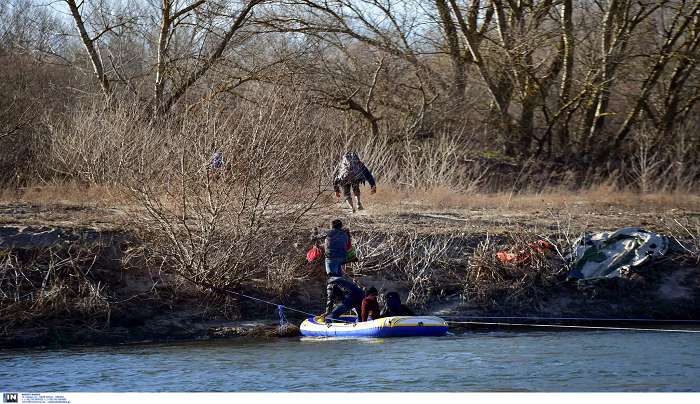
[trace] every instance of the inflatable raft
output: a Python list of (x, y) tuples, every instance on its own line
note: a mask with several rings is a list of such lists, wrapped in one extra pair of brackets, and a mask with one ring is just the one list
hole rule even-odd
[(324, 337), (377, 337), (381, 338), (392, 337), (431, 336), (442, 336), (448, 332), (448, 325), (443, 319), (432, 316), (401, 316), (389, 317), (363, 322), (354, 322), (355, 316), (342, 316), (341, 320), (348, 318), (348, 322), (337, 322), (327, 323), (318, 321), (318, 317), (312, 317), (305, 320), (300, 327), (301, 334), (305, 336)]

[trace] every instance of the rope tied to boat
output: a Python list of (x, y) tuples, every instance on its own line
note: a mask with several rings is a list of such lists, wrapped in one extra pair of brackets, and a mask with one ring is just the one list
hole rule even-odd
[(288, 323), (288, 321), (285, 315), (285, 314), (284, 310), (285, 306), (280, 304), (280, 305), (277, 306), (278, 310), (279, 319), (280, 325), (280, 327), (285, 327)]
[[(649, 328), (613, 327), (573, 325), (541, 324), (502, 322), (466, 321), (453, 321), (447, 320), (447, 324), (463, 324), (497, 326), (505, 326), (540, 327), (568, 329), (614, 330), (642, 331), (659, 332), (694, 333), (700, 333), (700, 330), (659, 329)], [(278, 314), (281, 328), (288, 324), (285, 312), (285, 309), (303, 314), (315, 318), (316, 315), (299, 309), (262, 299), (239, 292), (217, 287), (212, 285), (203, 285), (188, 279), (193, 283), (206, 287), (211, 290), (223, 292), (235, 295), (269, 305), (277, 307)], [(552, 320), (577, 320), (581, 321), (590, 320), (604, 320), (599, 318), (578, 318), (574, 317), (564, 318), (528, 317), (508, 317), (450, 316), (454, 319), (494, 319), (498, 320), (505, 319)], [(335, 322), (350, 323), (354, 323), (358, 320), (350, 321), (338, 318), (326, 317), (327, 320), (331, 320)], [(630, 321), (655, 321), (652, 319), (603, 319), (609, 321), (625, 320)], [(689, 322), (694, 322), (698, 320), (685, 320)]]
[(449, 320), (466, 320), (470, 321), (483, 320), (494, 320), (498, 321), (507, 320), (547, 321), (587, 321), (610, 322), (627, 322), (650, 323), (677, 323), (700, 324), (700, 320), (696, 319), (666, 319), (644, 318), (621, 318), (599, 317), (560, 317), (538, 316), (499, 316), (477, 315), (460, 316), (450, 315), (443, 315), (442, 318)]
[(525, 323), (501, 322), (469, 321), (445, 321), (449, 324), (480, 325), (490, 326), (523, 327), (555, 328), (568, 329), (604, 330), (611, 331), (629, 331), (652, 332), (693, 333), (700, 333), (700, 330), (669, 329), (649, 328), (627, 327), (588, 326), (580, 325), (545, 324)]
[[(285, 326), (288, 322), (284, 309), (307, 315), (307, 316), (316, 317), (316, 315), (293, 307), (276, 303), (270, 301), (227, 289), (221, 288), (211, 285), (207, 289), (228, 293), (231, 294), (276, 307), (278, 311), (278, 315), (280, 319), (280, 326)], [(350, 323), (355, 322), (337, 318), (327, 317), (325, 318), (337, 322)]]

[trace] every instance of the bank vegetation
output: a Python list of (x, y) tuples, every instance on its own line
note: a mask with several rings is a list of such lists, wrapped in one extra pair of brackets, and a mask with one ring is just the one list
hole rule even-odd
[[(599, 189), (641, 196), (652, 193), (695, 194), (700, 183), (700, 69), (700, 0), (581, 0), (250, 0), (74, 1), (9, 0), (0, 4), (0, 186), (4, 195), (21, 196), (34, 186), (111, 190), (126, 201), (140, 249), (129, 255), (193, 284), (231, 288), (254, 287), (271, 296), (288, 296), (304, 279), (299, 258), (310, 214), (330, 205), (331, 171), (342, 152), (354, 149), (378, 177), (380, 189), (390, 189), (410, 199), (418, 194), (487, 195), (514, 195)], [(462, 261), (459, 238), (433, 238), (407, 234), (386, 245), (368, 231), (359, 238), (371, 252), (360, 272), (394, 267), (414, 302), (423, 304), (441, 287), (479, 301), (489, 302), (488, 288), (473, 289), (477, 279), (503, 290), (504, 272), (489, 264), (493, 245), (471, 246), (472, 261)], [(101, 286), (81, 283), (84, 275), (51, 284), (54, 275), (69, 273), (79, 260), (48, 254), (32, 267), (33, 258), (10, 253), (0, 256), (4, 271), (18, 279), (11, 293), (27, 295), (39, 284), (44, 292), (62, 287), (104, 313), (107, 307)], [(528, 302), (539, 301), (537, 285), (557, 283), (560, 265), (537, 264), (553, 270), (546, 277), (515, 273), (523, 292), (505, 292), (511, 300), (522, 294)], [(58, 304), (41, 292), (33, 303), (45, 307)], [(695, 221), (685, 223), (686, 239), (697, 240)], [(223, 154), (224, 166), (217, 170), (210, 164), (215, 151)]]

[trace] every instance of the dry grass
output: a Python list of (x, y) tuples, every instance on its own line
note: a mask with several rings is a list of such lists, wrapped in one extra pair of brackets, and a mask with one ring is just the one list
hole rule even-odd
[[(600, 188), (578, 193), (554, 192), (531, 195), (482, 194), (465, 195), (442, 188), (415, 192), (415, 203), (406, 202), (413, 193), (385, 185), (378, 194), (367, 199), (368, 212), (348, 220), (363, 262), (354, 266), (354, 276), (394, 280), (409, 292), (404, 296), (411, 305), (422, 306), (441, 294), (461, 294), (467, 302), (493, 310), (541, 310), (544, 297), (559, 288), (567, 267), (561, 258), (582, 230), (601, 230), (620, 225), (642, 225), (636, 210), (644, 210), (665, 221), (657, 226), (670, 225), (667, 234), (690, 241), (696, 250), (700, 245), (700, 224), (691, 211), (698, 209), (698, 196), (685, 194), (655, 194), (643, 195)], [(304, 265), (303, 228), (298, 228), (293, 232), (275, 233), (274, 244), (260, 244), (267, 259), (256, 257), (239, 263), (252, 271), (245, 271), (251, 277), (240, 286), (257, 295), (283, 299), (301, 295), (308, 286), (308, 268)], [(98, 285), (57, 283), (47, 288), (36, 306), (27, 306), (32, 319), (49, 312), (58, 313), (68, 310), (97, 318), (104, 315), (100, 308), (105, 291)], [(70, 205), (106, 205), (124, 202), (113, 189), (102, 187), (84, 188), (71, 184), (64, 188), (55, 185), (37, 188), (19, 200), (39, 204), (59, 202)], [(463, 212), (481, 209), (489, 220), (482, 228), (467, 227), (475, 221), (467, 213), (463, 222), (428, 221), (424, 233), (416, 230), (419, 225), (388, 211)], [(524, 249), (534, 240), (549, 237), (561, 254), (536, 258), (526, 265), (516, 266), (500, 263), (494, 254), (503, 248)], [(223, 298), (211, 300), (212, 313), (221, 313), (221, 307), (232, 308), (231, 316), (238, 316), (239, 302)], [(597, 210), (601, 221), (589, 224), (580, 213), (587, 210)], [(516, 212), (523, 218), (525, 226), (510, 223), (505, 212)], [(500, 233), (493, 229), (501, 222), (506, 230)], [(618, 213), (625, 210), (631, 207), (624, 217), (618, 217)], [(663, 212), (679, 211), (674, 217)], [(77, 214), (75, 210), (67, 209), (69, 215)], [(11, 302), (15, 311), (21, 306)], [(90, 266), (84, 261), (82, 271)], [(221, 243), (228, 243), (228, 236)]]
[[(508, 193), (466, 193), (443, 186), (438, 186), (427, 189), (411, 190), (392, 184), (380, 184), (378, 193), (370, 196), (367, 191), (363, 194), (368, 206), (379, 206), (376, 211), (419, 208), (424, 209), (500, 209), (516, 211), (522, 211), (549, 209), (576, 209), (583, 207), (602, 209), (613, 207), (620, 209), (625, 208), (645, 210), (664, 210), (679, 209), (695, 211), (700, 210), (700, 194), (676, 192), (662, 192), (643, 194), (630, 191), (623, 191), (604, 186), (574, 192), (554, 189), (539, 193), (512, 194)], [(20, 202), (41, 205), (61, 204), (72, 206), (85, 206), (116, 207), (127, 206), (133, 202), (127, 191), (115, 186), (95, 185), (87, 185), (71, 181), (64, 183), (57, 183), (24, 187), (18, 190), (0, 189), (0, 203), (15, 203)]]
[(667, 222), (667, 234), (675, 239), (679, 243), (680, 249), (686, 254), (683, 254), (694, 260), (696, 264), (700, 264), (700, 216), (691, 217), (687, 216), (677, 218), (673, 218)]
[[(350, 215), (348, 210), (327, 195), (322, 196), (302, 224), (309, 232), (313, 226), (326, 227), (330, 218), (340, 217), (354, 229), (379, 230), (385, 233), (419, 230), (423, 234), (448, 233), (454, 231), (497, 234), (506, 232), (518, 225), (532, 229), (551, 229), (564, 219), (575, 232), (606, 230), (623, 227), (640, 226), (664, 233), (669, 222), (695, 216), (700, 210), (700, 195), (687, 193), (654, 193), (643, 195), (628, 191), (617, 191), (606, 186), (577, 192), (557, 190), (534, 194), (478, 193), (467, 194), (444, 187), (413, 191), (398, 186), (380, 183), (377, 194), (363, 193), (366, 211), (358, 215)], [(90, 226), (101, 228), (129, 228), (128, 217), (143, 214), (141, 206), (118, 187), (98, 186), (85, 187), (72, 182), (65, 185), (55, 184), (25, 188), (19, 195), (11, 191), (0, 191), (0, 205), (7, 205), (0, 210), (0, 224)], [(17, 203), (32, 205), (20, 208)], [(429, 215), (445, 217), (440, 219)]]
[(664, 210), (675, 209), (700, 210), (700, 195), (692, 193), (678, 192), (662, 192), (643, 194), (631, 191), (619, 190), (609, 186), (601, 186), (573, 192), (559, 189), (551, 189), (537, 193), (522, 193), (516, 194), (503, 192), (493, 193), (466, 193), (443, 186), (438, 186), (427, 189), (410, 190), (389, 184), (381, 185), (380, 191), (371, 199), (387, 208), (398, 207), (417, 207), (431, 209), (500, 209), (511, 210), (574, 209), (585, 207), (598, 209), (611, 207), (647, 210)]
[[(567, 270), (560, 257), (554, 252), (543, 253), (533, 249), (532, 245), (540, 238), (536, 235), (529, 233), (515, 233), (509, 237), (505, 243), (499, 243), (489, 237), (481, 242), (470, 257), (464, 283), (464, 290), (463, 297), (465, 301), (487, 308), (512, 312), (516, 310), (541, 310), (547, 296), (551, 295), (553, 290), (565, 280)], [(514, 252), (522, 251), (529, 254), (531, 258), (522, 263), (503, 263), (496, 257), (496, 253), (505, 247)]]
[[(251, 288), (283, 298), (302, 285), (303, 252), (293, 246), (312, 225), (309, 216), (339, 215), (338, 210), (326, 210), (335, 156), (352, 147), (360, 151), (379, 179), (379, 193), (365, 196), (366, 213), (348, 218), (351, 229), (363, 229), (357, 243), (365, 260), (357, 273), (392, 276), (407, 286), (409, 302), (421, 305), (445, 288), (462, 288), (467, 299), (483, 303), (500, 293), (505, 294), (507, 304), (533, 305), (557, 273), (548, 261), (536, 261), (531, 267), (509, 268), (493, 260), (498, 244), (488, 243), (467, 251), (464, 245), (485, 234), (504, 233), (516, 248), (530, 243), (536, 234), (561, 233), (559, 239), (568, 240), (587, 227), (642, 225), (640, 211), (651, 224), (662, 214), (677, 211), (700, 211), (700, 195), (681, 192), (650, 192), (655, 182), (645, 182), (644, 194), (612, 185), (600, 185), (573, 191), (567, 186), (550, 187), (548, 176), (541, 187), (529, 184), (543, 183), (533, 167), (494, 187), (494, 182), (509, 175), (506, 171), (493, 173), (476, 160), (463, 161), (460, 157), (468, 146), (446, 137), (431, 147), (411, 142), (391, 146), (386, 142), (361, 147), (349, 141), (325, 142), (318, 128), (299, 116), (307, 116), (301, 101), (270, 98), (266, 104), (242, 106), (231, 113), (213, 116), (193, 114), (163, 126), (133, 125), (129, 109), (105, 117), (101, 111), (86, 110), (83, 117), (54, 132), (62, 153), (51, 169), (65, 174), (68, 180), (0, 192), (0, 202), (87, 207), (116, 208), (129, 213), (130, 228), (140, 228), (144, 247), (175, 274), (201, 284)], [(213, 150), (223, 151), (228, 169), (215, 176), (207, 169)], [(77, 226), (95, 218), (67, 208), (63, 220), (73, 220)], [(10, 208), (9, 219), (0, 215), (0, 222), (16, 220)], [(447, 212), (428, 220), (420, 215)], [(588, 214), (597, 216), (597, 222), (589, 222)]]
[(468, 242), (461, 234), (433, 235), (425, 235), (414, 232), (399, 231), (388, 234), (377, 232), (364, 232), (355, 235), (355, 244), (361, 253), (362, 261), (352, 268), (353, 275), (372, 278), (380, 278), (382, 282), (396, 282), (407, 290), (406, 301), (415, 306), (424, 306), (434, 295), (457, 291), (461, 285), (467, 260)]
[(62, 315), (66, 320), (73, 317), (95, 321), (109, 321), (110, 302), (104, 284), (96, 280), (93, 269), (101, 248), (100, 246), (69, 246), (62, 248), (45, 248), (28, 251), (21, 250), (0, 252), (0, 321), (6, 328), (21, 322), (27, 322), (42, 318), (56, 318)]
[(59, 182), (53, 181), (49, 184), (40, 184), (33, 186), (28, 186), (17, 189), (0, 189), (0, 203), (28, 203), (38, 205), (45, 205), (60, 204), (74, 206), (89, 206), (112, 207), (127, 205), (129, 201), (128, 195), (123, 189), (113, 186), (90, 184), (73, 181)]

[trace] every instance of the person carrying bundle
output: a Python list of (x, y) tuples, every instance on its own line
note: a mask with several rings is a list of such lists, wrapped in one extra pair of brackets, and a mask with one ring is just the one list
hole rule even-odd
[(353, 193), (357, 203), (357, 210), (365, 209), (361, 202), (360, 191), (359, 185), (369, 181), (372, 194), (376, 193), (376, 182), (371, 172), (359, 158), (356, 152), (347, 152), (342, 158), (334, 173), (334, 190), (337, 198), (340, 198), (340, 189), (342, 188), (346, 203), (351, 209), (354, 214), (356, 210), (352, 197)]
[[(307, 254), (307, 261), (312, 262), (322, 257), (325, 258), (325, 268), (327, 276), (342, 276), (342, 270), (344, 265), (348, 262), (354, 262), (349, 259), (349, 254), (352, 250), (352, 245), (351, 236), (349, 230), (343, 227), (343, 222), (339, 219), (334, 219), (331, 223), (331, 229), (321, 233), (316, 228), (311, 236), (311, 240), (313, 244), (312, 248)], [(323, 246), (319, 245), (323, 239)]]

